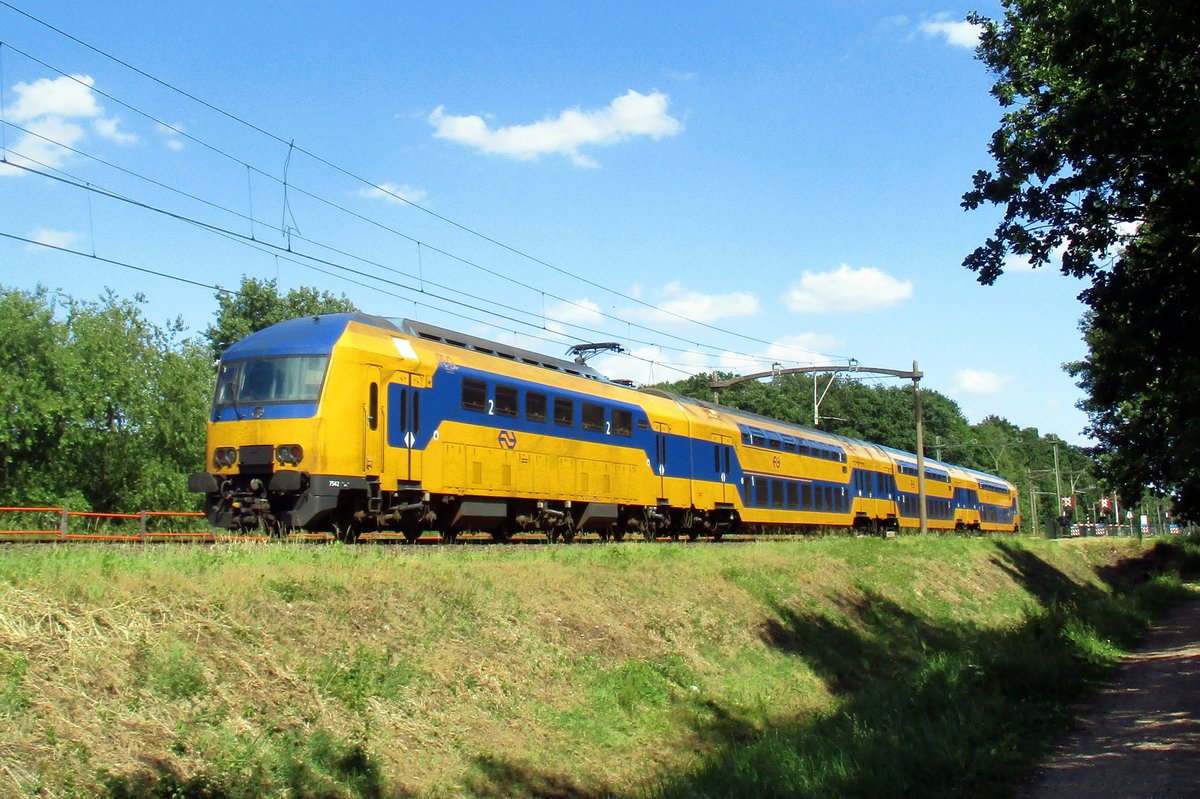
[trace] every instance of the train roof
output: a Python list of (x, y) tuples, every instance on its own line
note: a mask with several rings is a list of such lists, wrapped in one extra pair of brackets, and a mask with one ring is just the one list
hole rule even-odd
[(654, 388), (642, 388), (643, 393), (670, 398), (682, 403), (707, 409), (711, 411), (750, 422), (781, 428), (807, 435), (812, 435), (854, 445), (870, 445), (869, 443), (798, 424), (781, 420), (747, 411)]
[(606, 376), (591, 367), (577, 362), (545, 355), (417, 321), (406, 319), (401, 322), (404, 332), (418, 338), (501, 358), (510, 361), (522, 363), (605, 383), (613, 383)]
[[(642, 392), (654, 395), (673, 399), (681, 403), (704, 408), (739, 419), (785, 429), (808, 435), (815, 435), (854, 447), (864, 447), (875, 448), (888, 454), (893, 457), (910, 461), (915, 466), (917, 456), (913, 453), (868, 441), (852, 438), (730, 407), (654, 388), (644, 388)], [(926, 469), (933, 469), (939, 472), (948, 473), (952, 470), (959, 470), (978, 480), (999, 481), (1010, 486), (1010, 482), (999, 476), (925, 457), (924, 462)]]
[(592, 367), (572, 361), (545, 355), (409, 319), (398, 320), (357, 312), (308, 316), (285, 321), (257, 331), (230, 346), (222, 356), (228, 360), (281, 355), (319, 355), (329, 353), (351, 321), (383, 329), (395, 334), (409, 336), (511, 361), (535, 366), (570, 375), (616, 385), (624, 385), (610, 380)]
[(329, 353), (350, 322), (356, 322), (389, 329), (397, 333), (401, 332), (394, 324), (385, 318), (357, 312), (307, 316), (281, 322), (258, 331), (235, 343), (225, 350), (221, 358), (228, 360), (281, 355), (323, 355)]

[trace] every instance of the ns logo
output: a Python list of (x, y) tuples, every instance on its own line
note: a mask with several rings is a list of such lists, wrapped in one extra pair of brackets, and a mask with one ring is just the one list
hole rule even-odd
[(497, 440), (501, 447), (511, 450), (515, 448), (517, 443), (517, 436), (515, 431), (505, 430), (501, 430), (498, 435)]

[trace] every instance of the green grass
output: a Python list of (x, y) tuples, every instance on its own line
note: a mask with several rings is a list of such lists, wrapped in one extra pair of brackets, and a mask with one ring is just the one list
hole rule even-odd
[(1180, 542), (1141, 550), (1135, 541), (1049, 542), (1023, 539), (830, 539), (737, 546), (407, 547), (282, 544), (0, 547), (0, 746), (16, 795), (133, 797), (784, 796), (1003, 795), (1064, 725), (1072, 702), (1089, 689), (1156, 615), (1187, 592), (1176, 574), (1198, 570), (1200, 547)]

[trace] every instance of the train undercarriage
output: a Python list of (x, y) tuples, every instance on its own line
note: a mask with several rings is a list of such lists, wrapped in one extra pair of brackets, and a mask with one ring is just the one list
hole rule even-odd
[(268, 475), (238, 475), (222, 479), (210, 474), (193, 474), (189, 480), (189, 489), (206, 494), (205, 512), (213, 526), (248, 533), (280, 535), (293, 531), (333, 532), (339, 539), (352, 540), (365, 533), (396, 532), (411, 542), (436, 531), (448, 543), (464, 532), (486, 532), (495, 540), (503, 543), (522, 533), (539, 533), (551, 541), (569, 543), (581, 534), (594, 534), (601, 540), (621, 541), (627, 537), (718, 540), (739, 528), (740, 518), (733, 505), (709, 509), (681, 508), (665, 503), (649, 506), (580, 501), (431, 494), (415, 484), (384, 491), (377, 479), (349, 476), (314, 475), (293, 471), (283, 471)]

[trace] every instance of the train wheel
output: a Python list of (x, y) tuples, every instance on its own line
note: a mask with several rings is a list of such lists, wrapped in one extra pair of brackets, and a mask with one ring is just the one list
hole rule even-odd
[(511, 528), (506, 525), (502, 525), (491, 532), (491, 535), (494, 542), (499, 543), (508, 543), (512, 541), (512, 533)]
[(403, 534), (405, 542), (409, 544), (415, 544), (420, 539), (422, 532), (419, 528), (412, 527), (404, 529)]
[(455, 543), (457, 536), (457, 532), (451, 531), (444, 531), (441, 536), (442, 543), (447, 544), (451, 544)]
[(625, 530), (618, 527), (614, 527), (611, 534), (612, 540), (616, 542), (620, 542), (624, 540), (625, 536)]

